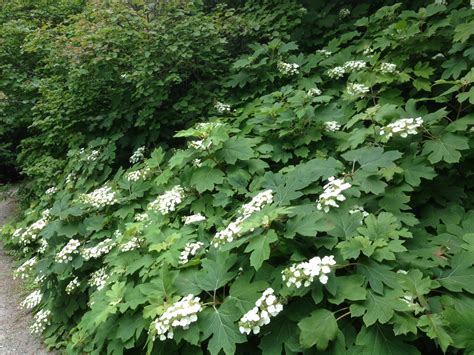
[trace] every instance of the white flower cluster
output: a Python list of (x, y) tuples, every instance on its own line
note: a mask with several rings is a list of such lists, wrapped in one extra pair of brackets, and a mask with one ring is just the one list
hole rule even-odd
[(357, 83), (349, 83), (347, 86), (347, 92), (349, 95), (361, 97), (366, 96), (364, 95), (370, 91), (370, 88), (363, 84)]
[(474, 10), (474, 0), (470, 0), (471, 9)]
[(137, 237), (132, 237), (130, 240), (120, 246), (120, 251), (125, 252), (126, 252), (138, 249), (140, 246), (140, 239)]
[(224, 125), (220, 122), (201, 122), (196, 124), (195, 129), (195, 130), (200, 131), (196, 133), (198, 133), (199, 137), (205, 138), (208, 137), (212, 130), (217, 127), (223, 126)]
[(65, 183), (68, 184), (73, 183), (76, 179), (77, 178), (75, 174), (74, 173), (70, 173), (66, 176), (65, 181)]
[(197, 315), (203, 309), (199, 298), (189, 294), (181, 299), (180, 301), (176, 302), (166, 309), (166, 310), (159, 318), (152, 322), (151, 326), (155, 329), (158, 336), (161, 341), (168, 339), (172, 339), (174, 335), (173, 328), (180, 327), (184, 329), (188, 329), (190, 324), (198, 320)]
[(14, 279), (19, 278), (23, 280), (28, 278), (32, 270), (37, 263), (37, 259), (34, 255), (33, 257), (24, 262), (21, 266), (18, 267), (14, 273)]
[(328, 122), (324, 122), (324, 127), (325, 131), (329, 132), (333, 132), (338, 131), (341, 129), (341, 125), (336, 121), (326, 121)]
[(57, 187), (53, 186), (53, 187), (48, 188), (45, 192), (46, 195), (51, 195), (57, 192)]
[(138, 163), (144, 159), (145, 149), (146, 149), (145, 146), (144, 146), (137, 148), (129, 159), (130, 163), (134, 164)]
[(96, 208), (102, 208), (106, 206), (112, 205), (118, 202), (116, 197), (116, 193), (112, 189), (112, 188), (108, 186), (104, 186), (95, 190), (88, 194), (83, 194), (81, 198), (83, 202), (92, 206)]
[(147, 212), (142, 212), (144, 213), (138, 213), (134, 216), (134, 220), (137, 222), (144, 222), (149, 220), (149, 216)]
[(43, 295), (40, 290), (35, 290), (25, 298), (25, 300), (20, 303), (20, 307), (24, 309), (31, 309), (35, 307), (40, 304)]
[(72, 261), (73, 257), (73, 253), (74, 254), (78, 253), (78, 249), (80, 245), (79, 241), (75, 239), (71, 239), (62, 249), (56, 256), (55, 258), (56, 262), (61, 263), (66, 263)]
[(440, 5), (447, 5), (447, 0), (435, 0), (435, 4)]
[(30, 327), (31, 333), (36, 334), (41, 334), (46, 328), (50, 323), (50, 321), (51, 311), (42, 309), (34, 317), (34, 322)]
[(252, 331), (255, 335), (259, 333), (262, 326), (270, 323), (270, 318), (278, 315), (283, 310), (283, 306), (274, 294), (274, 290), (272, 288), (268, 288), (256, 302), (255, 306), (242, 317), (239, 322), (239, 331), (243, 334), (250, 334)]
[(364, 218), (368, 216), (369, 214), (369, 213), (365, 211), (365, 209), (361, 206), (359, 206), (355, 205), (350, 211), (349, 209), (349, 214), (361, 213), (363, 217)]
[(189, 141), (188, 143), (188, 147), (191, 148), (202, 151), (208, 149), (211, 145), (212, 144), (211, 142), (207, 142), (203, 139), (199, 140)]
[(196, 223), (206, 220), (206, 217), (199, 213), (197, 214), (195, 214), (183, 217), (183, 221), (185, 225)]
[(201, 167), (202, 166), (202, 162), (201, 159), (197, 158), (195, 159), (194, 159), (192, 163), (193, 165), (193, 166), (197, 167)]
[(374, 53), (374, 49), (372, 47), (368, 47), (364, 49), (363, 54), (363, 55), (370, 56)]
[(97, 287), (97, 290), (100, 290), (104, 288), (107, 283), (108, 275), (105, 267), (103, 267), (91, 274), (91, 277), (89, 281), (89, 285)]
[(307, 261), (292, 265), (282, 271), (282, 278), (286, 283), (287, 287), (295, 286), (297, 288), (310, 286), (316, 276), (322, 284), (326, 284), (328, 280), (328, 275), (332, 271), (330, 267), (336, 264), (333, 256), (326, 256), (321, 259), (320, 257), (314, 257)]
[(319, 88), (315, 87), (313, 88), (312, 88), (308, 90), (306, 95), (309, 97), (313, 97), (318, 96), (322, 94), (322, 92)]
[(346, 8), (342, 8), (339, 12), (339, 16), (340, 18), (344, 18), (350, 15), (350, 10)]
[(149, 208), (159, 211), (161, 214), (165, 215), (176, 210), (177, 206), (181, 203), (184, 197), (184, 189), (180, 185), (176, 185), (170, 190), (164, 193), (160, 196), (154, 201), (149, 204)]
[(380, 65), (380, 71), (383, 73), (388, 74), (392, 74), (397, 72), (397, 65), (392, 63), (384, 62)]
[[(88, 154), (85, 158), (86, 161), (94, 161), (99, 157), (100, 153), (100, 151), (98, 150), (92, 150), (89, 155)], [(79, 154), (83, 155), (86, 154), (86, 150), (83, 148), (82, 147), (79, 151)]]
[(92, 259), (96, 259), (110, 252), (115, 245), (115, 241), (110, 238), (106, 238), (108, 239), (103, 240), (93, 247), (85, 248), (81, 251), (81, 255), (86, 261)]
[(46, 278), (46, 275), (37, 275), (35, 278), (33, 283), (38, 286), (41, 285)]
[(204, 245), (204, 243), (200, 242), (188, 242), (185, 246), (184, 250), (180, 253), (179, 262), (181, 264), (186, 264), (189, 260), (191, 256), (191, 258), (195, 256), (196, 256), (199, 251)]
[(38, 220), (33, 223), (25, 229), (21, 229), (23, 228), (18, 229), (13, 233), (13, 237), (19, 239), (19, 244), (24, 246), (29, 244), (34, 241), (38, 238), (38, 234), (47, 226), (49, 217), (49, 210), (47, 209), (42, 212), (42, 217)]
[(41, 239), (39, 243), (40, 244), (37, 250), (39, 254), (44, 254), (46, 251), (48, 247), (48, 243), (47, 240), (43, 239)]
[(328, 180), (329, 182), (323, 187), (324, 191), (320, 196), (317, 202), (317, 210), (324, 210), (327, 214), (331, 207), (339, 207), (337, 201), (343, 201), (346, 199), (342, 192), (347, 189), (351, 188), (351, 184), (346, 182), (342, 179), (337, 179), (332, 175)]
[(150, 168), (146, 167), (148, 168), (141, 169), (127, 173), (127, 180), (130, 182), (135, 182), (137, 181), (146, 179), (146, 178), (150, 172)]
[(343, 66), (346, 72), (358, 71), (366, 68), (366, 62), (361, 60), (358, 60), (354, 61), (347, 61)]
[(325, 49), (319, 49), (321, 50), (317, 50), (316, 53), (322, 54), (324, 56), (328, 57), (332, 55), (332, 52), (329, 51)]
[(343, 77), (345, 73), (345, 68), (342, 66), (337, 66), (327, 71), (327, 73), (329, 77), (334, 79), (338, 79)]
[(420, 117), (415, 118), (406, 118), (400, 119), (388, 125), (381, 130), (380, 135), (384, 136), (389, 140), (393, 135), (397, 134), (404, 138), (405, 138), (409, 135), (415, 135), (418, 133), (417, 129), (422, 126), (424, 120)]
[(295, 75), (299, 73), (299, 65), (295, 63), (288, 63), (281, 61), (280, 60), (277, 64), (277, 68), (282, 74), (287, 75)]
[(247, 219), (254, 213), (260, 211), (264, 206), (273, 202), (273, 191), (269, 189), (259, 193), (248, 203), (243, 205), (240, 210), (238, 218), (230, 223), (225, 229), (215, 234), (211, 244), (216, 248), (223, 244), (232, 242), (234, 238), (238, 236), (242, 228), (242, 223)]
[(214, 106), (214, 107), (220, 114), (224, 114), (232, 112), (231, 111), (231, 106), (228, 104), (217, 101)]
[(76, 277), (68, 283), (65, 289), (66, 294), (72, 294), (80, 285), (80, 283), (78, 277)]

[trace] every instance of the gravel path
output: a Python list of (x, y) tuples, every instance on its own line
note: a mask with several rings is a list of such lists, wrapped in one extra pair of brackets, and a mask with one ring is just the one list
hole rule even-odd
[[(39, 338), (30, 334), (28, 324), (31, 319), (29, 311), (19, 310), (18, 306), (22, 299), (22, 292), (20, 283), (15, 281), (11, 277), (13, 264), (11, 259), (5, 252), (0, 242), (0, 355), (35, 355), (52, 354), (47, 351)], [(13, 214), (16, 204), (14, 198), (8, 198), (5, 200), (1, 200), (2, 196), (0, 196), (0, 227)]]

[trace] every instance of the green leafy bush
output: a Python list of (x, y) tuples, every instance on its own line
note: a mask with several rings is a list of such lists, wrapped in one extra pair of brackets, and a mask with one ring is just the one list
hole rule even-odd
[[(473, 160), (473, 39), (474, 17), (468, 2), (454, 1), (448, 5), (432, 4), (412, 10), (398, 4), (354, 13), (328, 4), (333, 24), (350, 28), (338, 37), (324, 36), (327, 45), (303, 53), (295, 36), (268, 36), (265, 43), (254, 43), (232, 63), (215, 87), (204, 87), (205, 98), (199, 111), (207, 113), (194, 124), (177, 123), (167, 128), (178, 129), (160, 148), (134, 149), (150, 141), (136, 137), (124, 144), (124, 132), (135, 132), (124, 117), (125, 131), (96, 138), (85, 148), (72, 147), (56, 181), (27, 212), (17, 225), (3, 228), (8, 243), (23, 259), (17, 276), (36, 281), (38, 292), (31, 297), (36, 316), (35, 330), (44, 334), (48, 346), (66, 349), (66, 353), (236, 353), (291, 354), (398, 353), (473, 352), (474, 267)], [(105, 85), (106, 79), (88, 77), (90, 95), (99, 95), (93, 84)], [(177, 115), (172, 102), (160, 103), (164, 115)], [(132, 165), (116, 156), (127, 151)], [(191, 90), (189, 101), (202, 97)], [(304, 11), (294, 7), (295, 18)]]

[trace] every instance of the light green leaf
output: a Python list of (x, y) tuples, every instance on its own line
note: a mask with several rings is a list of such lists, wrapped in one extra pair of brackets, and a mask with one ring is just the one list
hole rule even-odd
[(191, 178), (190, 184), (196, 187), (197, 191), (201, 193), (208, 190), (211, 191), (213, 190), (215, 185), (220, 184), (224, 181), (224, 174), (221, 170), (214, 168), (205, 167), (201, 167), (196, 170), (193, 174)]
[(423, 150), (423, 154), (428, 156), (429, 161), (433, 164), (443, 160), (448, 163), (455, 163), (459, 161), (461, 157), (460, 151), (465, 150), (469, 148), (468, 139), (464, 136), (457, 135), (450, 133), (444, 133), (439, 139), (435, 139), (425, 142)]
[(278, 237), (274, 230), (268, 230), (267, 232), (253, 237), (250, 241), (244, 252), (251, 252), (250, 259), (250, 264), (257, 270), (261, 267), (264, 261), (270, 257), (270, 244), (278, 240)]
[(300, 338), (300, 344), (305, 348), (309, 348), (315, 345), (319, 351), (327, 348), (330, 341), (334, 340), (337, 336), (338, 328), (337, 322), (332, 312), (325, 309), (319, 309), (312, 312), (310, 316), (300, 321), (297, 326), (301, 329)]

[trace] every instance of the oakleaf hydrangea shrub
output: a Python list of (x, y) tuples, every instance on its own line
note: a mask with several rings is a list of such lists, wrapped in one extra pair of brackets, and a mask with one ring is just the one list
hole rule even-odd
[[(328, 5), (327, 14), (334, 27), (349, 26), (342, 36), (324, 35), (325, 45), (311, 52), (301, 50), (298, 42), (285, 38), (268, 38), (268, 42), (252, 44), (248, 53), (236, 59), (203, 120), (173, 133), (176, 147), (146, 147), (143, 157), (129, 164), (138, 144), (126, 154), (127, 165), (113, 167), (115, 145), (107, 141), (93, 142), (83, 152), (100, 151), (96, 159), (84, 159), (73, 149), (52, 194), (43, 194), (16, 224), (2, 229), (9, 246), (20, 258), (16, 274), (20, 279), (38, 281), (23, 304), (34, 309), (33, 331), (42, 334), (51, 348), (62, 348), (68, 353), (187, 353), (191, 354), (394, 353), (423, 354), (440, 352), (457, 353), (474, 351), (472, 320), (474, 316), (474, 212), (473, 173), (474, 117), (472, 93), (473, 36), (474, 14), (468, 2), (451, 2), (446, 5), (431, 2), (409, 10), (397, 3), (360, 16), (362, 9)], [(147, 171), (146, 178), (130, 179), (130, 172)], [(97, 167), (103, 158), (106, 172)]]

